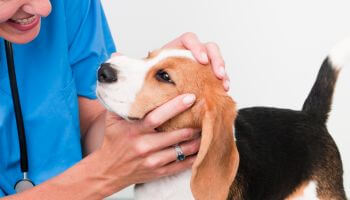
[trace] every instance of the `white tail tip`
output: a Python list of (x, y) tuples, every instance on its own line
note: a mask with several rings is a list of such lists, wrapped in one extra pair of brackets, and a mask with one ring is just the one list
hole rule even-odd
[(330, 59), (332, 63), (336, 67), (340, 68), (347, 64), (350, 60), (350, 37), (346, 39), (337, 44), (331, 51), (329, 55)]

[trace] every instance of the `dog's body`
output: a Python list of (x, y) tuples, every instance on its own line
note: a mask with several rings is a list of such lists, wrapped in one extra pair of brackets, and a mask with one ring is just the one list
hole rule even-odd
[[(228, 199), (237, 200), (269, 200), (296, 199), (315, 200), (320, 198), (326, 200), (330, 199), (345, 200), (345, 196), (342, 177), (343, 173), (340, 155), (332, 138), (328, 132), (325, 124), (330, 107), (334, 86), (338, 72), (331, 65), (327, 59), (321, 69), (316, 83), (301, 111), (263, 107), (253, 107), (239, 110), (235, 123), (236, 143), (240, 156), (240, 163), (235, 180), (231, 187)], [(194, 199), (189, 195), (191, 174), (189, 170), (185, 172), (136, 187), (135, 200), (180, 200)]]
[[(339, 153), (335, 144), (328, 132), (325, 123), (316, 118), (312, 117), (307, 112), (270, 108), (248, 108), (240, 110), (236, 122), (236, 126), (237, 146), (240, 153), (240, 163), (237, 175), (231, 190), (230, 199), (262, 199), (277, 200), (286, 198), (299, 188), (305, 188), (317, 186), (317, 191), (313, 190), (313, 200), (320, 196), (320, 199), (345, 199), (342, 176), (343, 174), (341, 161)], [(300, 196), (311, 195), (306, 193)]]
[[(335, 144), (326, 127), (326, 123), (331, 104), (334, 89), (339, 69), (350, 56), (350, 39), (336, 48), (324, 62), (321, 68), (317, 79), (301, 111), (283, 109), (260, 107), (247, 108), (239, 110), (236, 118), (233, 104), (220, 92), (212, 91), (213, 101), (208, 93), (202, 91), (196, 96), (205, 96), (206, 112), (200, 111), (195, 106), (192, 110), (192, 116), (185, 118), (196, 122), (199, 115), (204, 115), (202, 127), (202, 142), (200, 152), (192, 170), (186, 171), (176, 175), (162, 178), (158, 180), (135, 186), (135, 200), (159, 200), (216, 199), (253, 200), (308, 199), (317, 199), (326, 200), (331, 199), (346, 200), (342, 177), (343, 173), (340, 155)], [(212, 106), (222, 107), (215, 110), (218, 115), (230, 116), (214, 120), (206, 117), (209, 109), (212, 114)], [(179, 125), (174, 127), (173, 122), (184, 123), (181, 117), (176, 120), (164, 125), (164, 131), (183, 127)], [(234, 130), (237, 140), (235, 144), (232, 135), (234, 131), (224, 131), (232, 128), (226, 122), (235, 119)], [(207, 140), (208, 130), (206, 122), (213, 124), (213, 121), (217, 122), (210, 126), (214, 133)], [(126, 116), (138, 114), (131, 104)], [(106, 102), (106, 98), (100, 97), (109, 109), (113, 104)], [(187, 123), (183, 126), (198, 127), (195, 123)], [(139, 92), (131, 103), (135, 103), (140, 96)], [(148, 110), (144, 110), (138, 117), (142, 118)], [(153, 103), (158, 106), (164, 103), (165, 99), (161, 102)], [(201, 87), (202, 82), (197, 80), (196, 85)], [(118, 65), (123, 62), (116, 62), (112, 60), (111, 63)], [(181, 57), (193, 58), (184, 53)], [(219, 141), (223, 147), (232, 146), (224, 149), (220, 148)], [(217, 126), (224, 126), (225, 129), (218, 129)], [(217, 138), (225, 136), (224, 141)], [(187, 92), (191, 89), (180, 89)], [(227, 167), (233, 170), (224, 171)], [(117, 112), (118, 108), (110, 110)], [(209, 80), (206, 84), (213, 84)], [(180, 56), (174, 54), (173, 58)], [(199, 99), (197, 105), (202, 103)]]

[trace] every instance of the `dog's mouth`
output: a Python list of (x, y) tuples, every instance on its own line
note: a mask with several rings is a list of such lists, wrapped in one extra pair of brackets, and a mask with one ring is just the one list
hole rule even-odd
[(158, 107), (153, 108), (146, 112), (145, 113), (142, 117), (131, 116), (127, 116), (126, 119), (129, 121), (138, 121), (144, 119), (146, 116), (160, 106), (156, 106)]
[(110, 103), (112, 103), (108, 101), (108, 97), (105, 95), (103, 89), (101, 92), (98, 88), (96, 91), (96, 95), (100, 103), (109, 111), (119, 116), (123, 119), (130, 122), (136, 122), (144, 119), (148, 114), (152, 112), (156, 109), (162, 105), (162, 103), (159, 103), (159, 105), (155, 105), (151, 106), (146, 110), (140, 110), (140, 111), (133, 114), (131, 113), (127, 113), (130, 111), (124, 112), (119, 112), (121, 111), (113, 106), (114, 102), (115, 103), (119, 104), (121, 106), (120, 108), (127, 106), (128, 103), (124, 101), (118, 101), (115, 99), (113, 99), (113, 102), (111, 106)]
[(99, 92), (98, 91), (97, 89), (96, 94), (96, 95), (100, 103), (109, 111), (114, 112), (109, 106), (103, 99), (103, 98)]
[[(125, 120), (132, 122), (140, 121), (141, 120), (151, 112), (156, 108), (149, 110), (151, 111), (146, 112), (142, 117), (126, 115), (123, 115), (117, 112), (110, 107), (108, 103), (105, 102), (103, 97), (97, 89), (96, 94), (96, 95), (99, 101), (107, 110), (116, 114)], [(118, 103), (126, 103), (121, 101), (121, 102)]]
[(138, 121), (142, 119), (142, 118), (130, 116), (128, 116), (125, 118), (129, 121)]

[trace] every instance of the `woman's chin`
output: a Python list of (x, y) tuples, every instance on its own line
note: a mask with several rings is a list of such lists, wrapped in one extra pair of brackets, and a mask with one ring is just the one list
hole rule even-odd
[(0, 25), (0, 37), (4, 38), (4, 39), (9, 41), (13, 43), (19, 44), (23, 44), (28, 43), (34, 40), (38, 35), (40, 31), (40, 24), (37, 25), (37, 26), (32, 29), (28, 31), (22, 31), (14, 30), (14, 28), (8, 26), (6, 27), (1, 27)]

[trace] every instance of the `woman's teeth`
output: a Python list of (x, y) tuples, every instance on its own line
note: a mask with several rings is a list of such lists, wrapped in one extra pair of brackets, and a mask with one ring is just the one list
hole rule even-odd
[(12, 22), (23, 25), (31, 24), (36, 18), (36, 17), (34, 14), (33, 16), (28, 18), (22, 19), (10, 19)]

